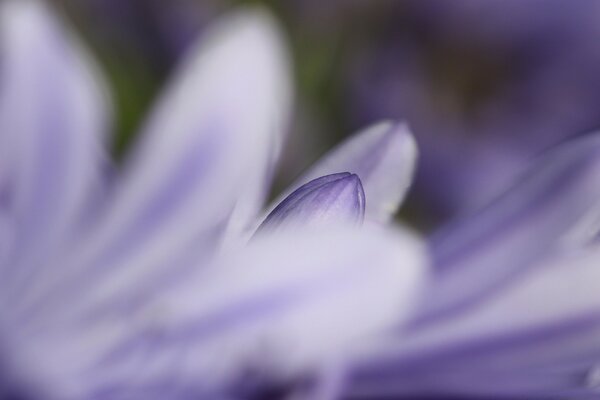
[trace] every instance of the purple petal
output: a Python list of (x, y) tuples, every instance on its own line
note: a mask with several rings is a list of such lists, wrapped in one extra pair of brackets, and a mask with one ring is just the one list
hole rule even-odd
[(586, 378), (589, 374), (589, 368), (549, 368), (507, 371), (502, 369), (490, 370), (472, 370), (460, 368), (460, 362), (456, 362), (453, 368), (443, 368), (437, 369), (433, 366), (427, 370), (417, 369), (402, 376), (380, 376), (362, 382), (353, 381), (354, 386), (348, 389), (347, 397), (364, 399), (381, 398), (441, 398), (524, 399), (597, 399), (599, 389), (585, 386)]
[[(15, 349), (36, 355), (32, 360), (38, 371), (59, 390), (68, 390), (72, 398), (90, 398), (89, 394), (110, 389), (143, 393), (159, 384), (170, 391), (185, 390), (209, 391), (249, 376), (276, 380), (292, 378), (351, 354), (364, 338), (408, 319), (425, 276), (426, 259), (424, 245), (409, 233), (365, 229), (284, 230), (270, 236), (267, 232), (252, 241), (248, 247), (227, 254), (209, 268), (195, 268), (193, 273), (166, 284), (133, 309), (116, 308), (95, 318), (64, 318), (62, 311), (48, 319), (44, 329), (28, 330), (18, 338), (23, 344)], [(81, 293), (66, 308), (85, 302), (88, 293)]]
[(15, 287), (46, 264), (51, 252), (63, 244), (80, 218), (100, 162), (104, 137), (104, 129), (108, 119), (108, 107), (105, 101), (103, 83), (85, 52), (61, 25), (41, 1), (10, 1), (0, 4), (0, 154), (2, 158), (0, 177), (0, 207), (11, 217), (13, 234), (9, 266), (10, 270), (3, 271), (2, 283), (9, 287)]
[[(156, 279), (171, 268), (174, 260), (194, 245), (199, 253), (210, 253), (218, 247), (215, 243), (232, 214), (240, 217), (258, 204), (258, 191), (264, 189), (264, 180), (278, 144), (274, 134), (281, 126), (290, 100), (285, 56), (277, 27), (270, 17), (259, 10), (247, 9), (224, 18), (203, 36), (202, 42), (184, 61), (177, 75), (157, 104), (146, 126), (139, 143), (125, 167), (124, 175), (96, 229), (74, 246), (75, 251), (58, 273), (48, 277), (43, 283), (52, 289), (45, 295), (50, 298), (71, 286), (84, 290), (91, 284), (101, 288), (99, 281), (104, 280), (110, 289), (103, 288), (102, 295), (125, 293), (141, 279)], [(207, 235), (215, 238), (206, 241)]]
[(352, 225), (361, 224), (364, 218), (365, 206), (365, 196), (361, 182), (357, 175), (346, 172), (324, 176), (316, 179), (302, 186), (291, 194), (272, 211), (258, 229), (258, 231), (271, 230), (293, 226), (326, 226), (333, 223), (346, 223)]
[(373, 221), (388, 222), (400, 205), (412, 181), (417, 155), (416, 145), (410, 132), (405, 124), (393, 122), (381, 122), (365, 129), (344, 142), (323, 157), (284, 193), (276, 203), (277, 204), (291, 192), (302, 185), (321, 176), (344, 171), (348, 171), (355, 174), (360, 178), (367, 198), (366, 213), (366, 218)]
[[(371, 356), (372, 363), (363, 377), (370, 388), (389, 388), (395, 385), (398, 391), (433, 390), (463, 394), (508, 395), (526, 397), (568, 397), (574, 393), (584, 393), (594, 389), (592, 376), (600, 360), (600, 303), (598, 258), (600, 254), (600, 247), (596, 246), (574, 254), (566, 254), (531, 271), (511, 286), (460, 316), (435, 322), (425, 328), (417, 329), (378, 344), (380, 349)], [(417, 385), (411, 387), (411, 381)]]
[(598, 200), (600, 196), (600, 134), (592, 134), (563, 144), (539, 159), (513, 188), (480, 212), (460, 220), (444, 229), (432, 238), (432, 248), (436, 269), (431, 296), (427, 297), (422, 321), (438, 316), (446, 317), (488, 295), (510, 282), (525, 270), (535, 265), (537, 261), (550, 257), (557, 251), (579, 247), (593, 240), (598, 231)]

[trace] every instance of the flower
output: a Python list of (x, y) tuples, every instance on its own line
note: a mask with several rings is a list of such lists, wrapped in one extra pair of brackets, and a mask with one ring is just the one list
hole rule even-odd
[(104, 151), (111, 113), (105, 84), (84, 48), (39, 1), (2, 2), (0, 21), (0, 344), (0, 396), (52, 399), (133, 398), (245, 398), (260, 387), (304, 380), (347, 359), (369, 344), (367, 337), (409, 318), (426, 273), (427, 259), (423, 243), (405, 228), (382, 228), (399, 205), (410, 182), (416, 153), (413, 139), (403, 124), (385, 122), (372, 126), (335, 149), (291, 186), (279, 208), (274, 207), (257, 235), (251, 235), (257, 225), (281, 142), (291, 97), (286, 54), (275, 23), (262, 11), (249, 9), (232, 14), (211, 29), (186, 58), (148, 118), (136, 147), (121, 168), (111, 163)]
[(434, 267), (430, 283), (413, 319), (366, 352), (348, 380), (350, 398), (411, 397), (417, 395), (489, 398), (529, 398), (562, 399), (596, 398), (598, 394), (598, 362), (600, 358), (600, 294), (598, 283), (600, 278), (598, 237), (600, 232), (598, 199), (600, 195), (600, 133), (596, 132), (564, 143), (538, 158), (509, 190), (481, 210), (442, 228), (430, 240)]

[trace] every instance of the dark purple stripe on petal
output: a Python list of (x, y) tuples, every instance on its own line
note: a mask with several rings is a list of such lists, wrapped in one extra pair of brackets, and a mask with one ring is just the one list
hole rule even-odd
[[(429, 371), (453, 369), (458, 363), (472, 372), (480, 369), (484, 366), (501, 365), (509, 365), (514, 369), (535, 363), (542, 364), (547, 361), (542, 357), (549, 354), (539, 350), (548, 347), (557, 347), (569, 340), (580, 339), (592, 333), (596, 335), (600, 332), (600, 311), (598, 312), (563, 320), (559, 322), (495, 335), (488, 335), (443, 343), (420, 350), (408, 352), (388, 360), (375, 360), (364, 368), (359, 369), (360, 375), (371, 377), (380, 376), (397, 377), (415, 371)], [(580, 364), (592, 365), (600, 356), (600, 348), (595, 352), (588, 351), (576, 353), (569, 355), (569, 362), (575, 360)], [(557, 365), (557, 360), (553, 360), (550, 365)], [(535, 354), (539, 357), (528, 357), (528, 354)]]
[[(101, 254), (99, 258), (75, 271), (68, 277), (57, 283), (56, 287), (31, 310), (38, 314), (55, 302), (63, 302), (61, 294), (67, 292), (72, 296), (86, 291), (104, 281), (114, 279), (111, 275), (118, 267), (122, 267), (121, 261), (133, 253), (145, 251), (144, 247), (154, 235), (160, 234), (160, 229), (164, 229), (165, 222), (179, 211), (181, 204), (187, 201), (193, 191), (203, 184), (209, 174), (216, 172), (211, 170), (213, 157), (222, 150), (223, 144), (218, 135), (198, 135), (198, 139), (187, 147), (187, 153), (183, 155), (177, 164), (172, 166), (172, 171), (160, 186), (148, 195), (147, 203), (140, 207), (135, 214), (131, 215), (121, 232), (112, 239), (109, 245)], [(182, 242), (176, 250), (170, 258), (168, 263), (177, 265), (178, 258), (187, 253), (187, 248), (205, 232), (199, 227), (196, 235), (191, 235), (188, 241)], [(152, 269), (149, 264), (145, 273), (140, 275), (140, 280), (144, 283), (157, 277), (152, 272), (164, 277), (159, 268)], [(213, 241), (204, 240), (196, 245), (196, 250), (207, 252), (205, 244)], [(216, 234), (222, 233), (213, 227), (203, 227), (207, 231)], [(142, 287), (142, 282), (137, 283)]]
[(346, 229), (342, 227), (335, 230), (287, 230), (271, 235), (267, 233), (258, 237), (240, 252), (232, 252), (210, 268), (199, 270), (172, 286), (158, 288), (155, 296), (125, 318), (109, 316), (88, 323), (69, 325), (67, 330), (96, 337), (97, 328), (123, 325), (94, 352), (87, 367), (78, 378), (89, 388), (121, 387), (143, 390), (159, 382), (172, 383), (174, 388), (217, 387), (237, 381), (247, 373), (256, 371), (266, 378), (285, 379), (300, 376), (317, 362), (335, 360), (356, 340), (389, 327), (403, 311), (406, 320), (422, 276), (423, 260), (422, 248), (414, 238), (371, 229)]
[(173, 170), (163, 184), (153, 193), (148, 194), (147, 203), (142, 205), (133, 217), (132, 221), (114, 241), (114, 245), (104, 253), (105, 258), (100, 260), (99, 264), (103, 266), (116, 264), (117, 260), (127, 253), (133, 251), (138, 251), (138, 247), (143, 246), (145, 238), (155, 233), (170, 216), (178, 211), (180, 207), (195, 189), (205, 181), (208, 174), (215, 173), (211, 168), (214, 164), (213, 158), (222, 151), (223, 145), (218, 134), (219, 128), (211, 128), (217, 133), (209, 135), (198, 135), (199, 139), (195, 143), (191, 143), (177, 164), (173, 166)]

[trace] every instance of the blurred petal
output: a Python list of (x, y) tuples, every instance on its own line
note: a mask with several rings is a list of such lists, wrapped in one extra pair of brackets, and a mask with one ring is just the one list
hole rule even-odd
[[(195, 388), (204, 390), (240, 379), (289, 379), (329, 361), (347, 357), (370, 335), (406, 320), (412, 312), (414, 301), (425, 276), (426, 260), (423, 243), (408, 233), (363, 229), (286, 231), (258, 236), (247, 248), (228, 254), (211, 268), (201, 269), (156, 293), (134, 310), (114, 309), (112, 315), (72, 326), (72, 322), (55, 319), (57, 333), (32, 340), (44, 342), (45, 357), (36, 357), (36, 363), (55, 365), (55, 357), (61, 354), (61, 366), (50, 368), (51, 381), (77, 386), (82, 389), (133, 387), (142, 391), (159, 383), (169, 389)], [(57, 345), (47, 345), (56, 339)]]
[[(244, 172), (244, 176), (236, 191), (236, 201), (234, 209), (229, 216), (227, 235), (236, 235), (253, 228), (256, 219), (265, 207), (265, 202), (270, 190), (275, 167), (278, 161), (288, 128), (292, 106), (293, 95), (290, 56), (281, 38), (285, 35), (270, 21), (266, 21), (272, 31), (270, 35), (271, 61), (270, 69), (262, 68), (269, 81), (269, 87), (273, 88), (268, 99), (271, 108), (269, 117), (265, 120), (263, 146), (255, 145), (252, 138), (248, 138), (253, 145), (252, 149), (254, 153), (247, 168)], [(255, 48), (250, 57), (257, 57)], [(267, 91), (267, 85), (260, 90)], [(249, 151), (250, 147), (243, 150)], [(256, 99), (256, 94), (252, 97)]]
[(57, 247), (73, 229), (73, 225), (80, 217), (100, 161), (103, 156), (101, 147), (108, 118), (108, 110), (102, 81), (84, 50), (63, 28), (41, 1), (8, 1), (0, 3), (0, 159), (0, 207), (11, 216), (14, 231), (11, 261), (6, 264), (12, 271), (3, 271), (3, 283), (13, 287), (18, 273), (21, 280), (43, 265), (51, 248)]
[(422, 390), (452, 391), (463, 394), (511, 395), (516, 396), (566, 397), (570, 394), (592, 390), (597, 383), (591, 379), (596, 366), (600, 364), (600, 274), (598, 263), (600, 249), (597, 245), (580, 253), (565, 255), (530, 272), (506, 289), (459, 317), (438, 322), (382, 343), (376, 355), (371, 354), (374, 365), (366, 371), (370, 378), (365, 380), (371, 389), (395, 386), (399, 391)]
[[(426, 370), (418, 368), (413, 372), (407, 372), (401, 376), (383, 376), (364, 378), (352, 381), (353, 386), (347, 389), (346, 397), (354, 399), (423, 398), (478, 399), (598, 399), (598, 389), (585, 384), (589, 368), (549, 368), (518, 370), (471, 370), (463, 368), (453, 369), (443, 365), (440, 369), (433, 368)], [(459, 361), (454, 365), (460, 365)]]
[(598, 200), (600, 196), (600, 134), (592, 134), (565, 143), (538, 160), (514, 187), (481, 212), (457, 221), (432, 238), (432, 250), (436, 267), (432, 291), (432, 295), (427, 297), (422, 321), (437, 316), (450, 316), (453, 310), (457, 311), (502, 287), (539, 260), (552, 256), (556, 251), (580, 247), (593, 240), (598, 231), (600, 211)]
[(407, 126), (403, 123), (391, 122), (381, 122), (365, 129), (344, 142), (327, 154), (311, 168), (282, 195), (278, 203), (292, 191), (304, 184), (321, 176), (342, 171), (347, 171), (358, 175), (363, 185), (367, 200), (366, 211), (366, 218), (373, 221), (388, 222), (400, 205), (412, 181), (417, 155), (416, 144)]
[[(269, 16), (260, 10), (248, 9), (226, 17), (203, 37), (201, 45), (188, 56), (170, 86), (157, 105), (142, 135), (140, 143), (128, 161), (122, 182), (99, 228), (83, 242), (67, 267), (51, 278), (59, 282), (74, 269), (79, 269), (69, 280), (80, 287), (82, 277), (95, 284), (102, 274), (125, 290), (142, 276), (149, 279), (154, 272), (161, 273), (166, 265), (171, 266), (175, 255), (210, 233), (213, 238), (210, 243), (213, 248), (220, 228), (231, 214), (234, 207), (245, 202), (244, 196), (252, 197), (256, 193), (246, 193), (247, 185), (259, 184), (257, 176), (266, 177), (265, 166), (271, 163), (270, 154), (277, 145), (273, 139), (274, 130), (279, 128), (289, 102), (285, 63), (278, 30)], [(198, 251), (207, 252), (209, 247), (200, 243)]]
[(365, 207), (365, 195), (360, 180), (357, 175), (348, 173), (339, 173), (318, 178), (302, 186), (291, 194), (274, 209), (260, 226), (257, 232), (266, 230), (270, 231), (279, 229), (284, 227), (311, 226), (323, 227), (333, 223), (346, 223), (352, 225), (361, 224), (364, 217)]

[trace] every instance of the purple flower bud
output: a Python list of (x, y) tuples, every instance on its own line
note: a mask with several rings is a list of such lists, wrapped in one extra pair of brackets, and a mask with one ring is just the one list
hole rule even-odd
[(297, 189), (278, 205), (266, 218), (256, 232), (266, 229), (272, 230), (292, 226), (317, 226), (340, 222), (354, 224), (361, 224), (364, 218), (365, 208), (365, 195), (359, 176), (346, 172), (323, 176), (311, 181)]

